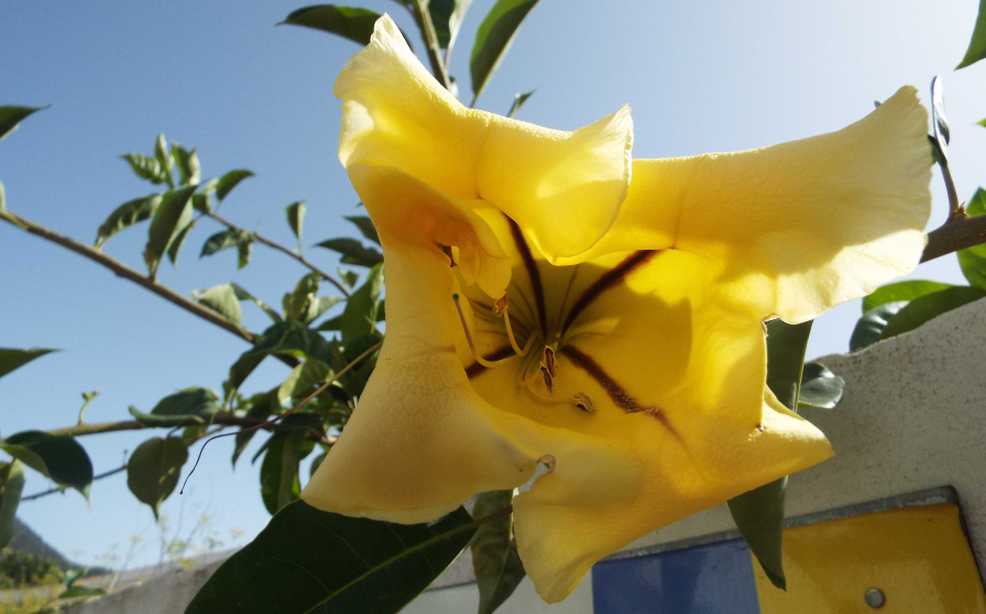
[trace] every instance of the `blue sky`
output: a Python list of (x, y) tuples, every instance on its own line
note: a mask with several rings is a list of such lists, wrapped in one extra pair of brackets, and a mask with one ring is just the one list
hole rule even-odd
[[(53, 105), (0, 144), (0, 174), (11, 210), (89, 243), (100, 221), (118, 204), (148, 192), (117, 157), (123, 152), (149, 150), (157, 133), (199, 149), (206, 178), (233, 168), (251, 168), (258, 176), (243, 183), (225, 203), (227, 217), (292, 245), (282, 207), (295, 200), (307, 200), (306, 244), (352, 232), (340, 216), (354, 212), (356, 198), (335, 158), (339, 105), (329, 94), (335, 73), (357, 46), (319, 33), (274, 25), (302, 2), (160, 2), (91, 4), (48, 1), (4, 3), (0, 18), (2, 104)], [(766, 0), (686, 2), (543, 0), (528, 18), (507, 59), (480, 99), (480, 107), (505, 112), (515, 92), (537, 88), (520, 117), (557, 128), (575, 128), (629, 103), (634, 107), (636, 157), (655, 157), (749, 148), (833, 130), (859, 118), (903, 84), (917, 84), (927, 101), (927, 85), (934, 74), (943, 73), (953, 136), (953, 166), (961, 196), (968, 197), (986, 174), (976, 163), (986, 145), (986, 132), (973, 124), (986, 114), (980, 95), (985, 69), (980, 66), (951, 73), (963, 53), (975, 18), (976, 0), (780, 2)], [(244, 343), (57, 247), (0, 224), (0, 346), (63, 348), (0, 381), (0, 433), (73, 424), (83, 390), (102, 391), (87, 415), (92, 422), (125, 418), (128, 404), (147, 410), (161, 397), (187, 385), (219, 387), (229, 365), (245, 347)], [(132, 534), (146, 539), (131, 563), (156, 562), (158, 537), (149, 509), (135, 502), (119, 475), (94, 485), (90, 504), (74, 493), (24, 503), (20, 516), (68, 555), (90, 562), (115, 548), (122, 555)], [(223, 539), (236, 527), (248, 539), (267, 522), (249, 452), (234, 473), (229, 470), (230, 441), (212, 443), (183, 497), (173, 496), (162, 508), (174, 526), (182, 516), (184, 535), (202, 512)], [(202, 224), (189, 239), (177, 270), (164, 263), (159, 280), (185, 293), (234, 280), (274, 305), (304, 271), (284, 256), (255, 247), (253, 265), (237, 273), (233, 253), (198, 261), (198, 246), (215, 228)], [(859, 307), (857, 300), (818, 319), (810, 348), (814, 356), (844, 350)], [(148, 432), (84, 438), (97, 472), (118, 466)], [(451, 69), (465, 87), (472, 34), (493, 1), (475, 0), (463, 28)], [(111, 239), (106, 252), (140, 269), (143, 229), (129, 231)], [(953, 257), (922, 266), (915, 276), (961, 282)], [(414, 30), (408, 17), (393, 0), (364, 1), (363, 5), (392, 13), (406, 31)], [(257, 389), (275, 384), (286, 372), (270, 364), (251, 378)], [(308, 248), (309, 255), (326, 269), (336, 266), (329, 252)], [(944, 217), (944, 194), (935, 176), (936, 226)], [(48, 486), (41, 477), (30, 475), (26, 494)], [(263, 317), (251, 311), (246, 323), (256, 330), (264, 325)]]

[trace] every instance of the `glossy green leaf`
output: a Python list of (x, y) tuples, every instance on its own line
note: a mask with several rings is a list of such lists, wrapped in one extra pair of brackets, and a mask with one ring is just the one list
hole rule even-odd
[(272, 514), (298, 499), (300, 493), (299, 464), (313, 449), (315, 444), (309, 437), (313, 427), (318, 432), (318, 420), (314, 415), (297, 414), (289, 416), (282, 421), (277, 432), (271, 436), (260, 470), (261, 496), (267, 510)]
[(242, 313), (240, 305), (240, 299), (232, 284), (227, 283), (193, 294), (195, 300), (224, 317), (227, 320), (239, 326), (242, 320)]
[(932, 127), (933, 137), (947, 160), (948, 155), (947, 146), (950, 141), (950, 129), (948, 121), (945, 114), (944, 104), (943, 83), (940, 77), (936, 75), (931, 82), (931, 89), (932, 99), (931, 103), (932, 119)]
[(165, 172), (169, 186), (174, 188), (171, 175), (174, 165), (174, 161), (170, 152), (166, 138), (164, 134), (160, 134), (156, 137), (155, 144), (155, 157)]
[(364, 8), (324, 4), (304, 7), (291, 12), (280, 25), (292, 25), (305, 27), (337, 35), (363, 45), (369, 44), (376, 20), (382, 15)]
[(971, 38), (964, 57), (961, 62), (957, 65), (956, 69), (960, 69), (970, 65), (986, 57), (986, 0), (980, 0), (979, 9)]
[[(783, 590), (786, 586), (782, 554), (782, 537), (784, 514), (784, 505), (787, 476), (728, 500), (728, 506), (735, 523), (773, 585)], [(805, 354), (811, 327), (811, 321), (792, 326), (776, 318), (767, 324), (768, 386), (781, 402), (791, 409), (797, 408)]]
[(277, 393), (280, 404), (290, 406), (300, 401), (312, 393), (331, 377), (332, 371), (329, 365), (318, 359), (308, 359), (301, 364), (293, 368), (290, 374), (280, 385)]
[(291, 204), (286, 207), (286, 215), (288, 223), (295, 237), (300, 241), (302, 236), (303, 222), (306, 211), (305, 205), (303, 201), (298, 201)]
[(183, 186), (198, 184), (201, 179), (201, 168), (199, 159), (196, 150), (189, 150), (177, 144), (172, 144), (171, 151), (173, 157), (179, 173), (180, 183)]
[(150, 413), (143, 413), (131, 406), (130, 413), (146, 424), (157, 426), (168, 426), (182, 423), (188, 420), (193, 420), (203, 424), (207, 423), (209, 418), (221, 409), (221, 404), (218, 396), (212, 391), (206, 388), (196, 387), (189, 387), (166, 396), (159, 400)]
[(89, 457), (84, 448), (72, 437), (51, 435), (42, 431), (24, 431), (15, 434), (0, 442), (0, 448), (59, 484), (74, 488), (87, 497), (93, 477), (93, 468)]
[(804, 364), (801, 385), (799, 390), (798, 409), (810, 408), (829, 409), (835, 408), (843, 396), (845, 385), (845, 380), (820, 363), (812, 361)]
[(217, 612), (236, 612), (240, 614), (269, 614), (273, 612), (308, 612), (313, 614), (369, 612), (397, 612), (435, 579), (468, 543), (476, 528), (467, 512), (461, 508), (431, 524), (403, 525), (350, 517), (318, 510), (299, 500), (281, 510), (255, 540), (228, 559), (207, 582), (186, 610), (186, 614), (213, 614)]
[(127, 162), (131, 170), (140, 178), (148, 181), (154, 184), (166, 184), (168, 181), (167, 172), (165, 168), (157, 158), (133, 153), (128, 153), (121, 156), (122, 159)]
[(535, 92), (535, 90), (530, 90), (525, 92), (515, 94), (514, 98), (506, 116), (508, 117), (514, 117), (526, 102)]
[(30, 348), (26, 349), (10, 348), (0, 348), (0, 378), (38, 358), (49, 353), (58, 351), (58, 350), (46, 348)]
[[(957, 251), (958, 261), (963, 274), (972, 286), (986, 290), (986, 244), (980, 244)], [(966, 215), (973, 218), (986, 215), (986, 191), (979, 187), (966, 206)]]
[(346, 216), (343, 218), (355, 225), (363, 237), (372, 242), (380, 246), (380, 240), (375, 227), (371, 219), (367, 216)]
[(14, 131), (22, 121), (32, 114), (48, 107), (37, 107), (15, 106), (7, 105), (9, 106), (0, 106), (0, 140), (2, 140)]
[(95, 246), (100, 247), (111, 237), (121, 231), (133, 225), (150, 219), (161, 202), (161, 196), (155, 194), (138, 198), (124, 203), (115, 209), (98, 228)]
[(892, 301), (884, 303), (864, 313), (862, 317), (858, 320), (850, 337), (850, 351), (858, 351), (875, 343), (882, 338), (882, 334), (891, 319), (906, 305), (908, 301)]
[(278, 322), (282, 320), (281, 316), (277, 311), (261, 300), (239, 285), (231, 282), (230, 284), (234, 291), (238, 300), (251, 302), (264, 312), (273, 322)]
[(217, 232), (209, 236), (204, 243), (200, 252), (200, 257), (210, 256), (216, 253), (229, 248), (236, 247), (242, 238), (242, 233), (229, 229)]
[(510, 46), (523, 20), (536, 4), (538, 0), (497, 0), (478, 28), (470, 58), (470, 70), (474, 103), (499, 65)]
[(152, 217), (144, 253), (144, 259), (152, 278), (155, 276), (162, 257), (174, 241), (191, 222), (193, 213), (190, 200), (195, 188), (194, 186), (188, 186), (164, 194)]
[(891, 318), (881, 334), (881, 339), (886, 339), (912, 330), (932, 319), (944, 313), (976, 300), (986, 297), (986, 290), (974, 287), (957, 286), (920, 297), (908, 303)]
[(909, 301), (919, 297), (951, 287), (951, 284), (933, 281), (919, 280), (909, 280), (889, 284), (879, 288), (863, 299), (861, 308), (864, 313), (872, 310), (886, 303), (902, 301)]
[(363, 284), (348, 299), (344, 310), (340, 317), (338, 329), (341, 333), (344, 342), (370, 334), (376, 330), (377, 316), (381, 301), (381, 295), (383, 288), (383, 270), (382, 265), (376, 265), (369, 272)]
[(367, 247), (357, 240), (350, 238), (336, 238), (319, 242), (317, 246), (335, 251), (342, 255), (341, 263), (367, 267), (371, 267), (382, 262), (383, 258), (382, 254), (376, 249)]
[[(189, 233), (194, 227), (196, 223), (196, 219), (192, 219), (189, 223), (182, 227), (169, 245), (167, 251), (167, 255), (173, 266), (178, 264), (177, 263), (179, 252), (185, 240)], [(192, 202), (194, 207), (194, 199), (200, 196), (199, 194), (194, 194)]]
[(322, 336), (298, 321), (286, 321), (275, 323), (258, 336), (254, 343), (254, 347), (243, 353), (231, 367), (226, 385), (228, 389), (236, 390), (251, 372), (267, 357), (273, 355), (281, 355), (290, 356), (298, 359), (315, 358), (327, 363), (331, 362), (332, 353), (328, 343)]
[(286, 319), (299, 321), (306, 324), (317, 317), (318, 305), (318, 292), (321, 278), (319, 274), (313, 272), (303, 276), (297, 283), (293, 291), (284, 295), (282, 305)]
[(127, 486), (137, 499), (151, 508), (155, 518), (158, 519), (160, 505), (175, 489), (183, 467), (188, 458), (188, 448), (180, 437), (154, 437), (143, 442), (134, 451), (127, 462)]
[(492, 518), (486, 522), (480, 524), (470, 545), (474, 570), (480, 597), (478, 614), (492, 614), (514, 591), (526, 574), (518, 553), (512, 530), (512, 514), (503, 512), (510, 507), (514, 492), (508, 490), (483, 493), (476, 498), (473, 514), (476, 519)]
[(0, 550), (6, 547), (12, 539), (14, 522), (21, 498), (25, 480), (21, 463), (17, 459), (7, 463), (0, 464)]
[(245, 169), (236, 169), (226, 173), (218, 179), (214, 186), (216, 197), (219, 201), (223, 201), (228, 194), (241, 182), (246, 179), (255, 175), (252, 171)]
[(462, 22), (472, 0), (428, 0), (428, 10), (434, 26), (438, 43), (440, 48), (448, 50), (446, 57), (449, 56), (459, 33)]

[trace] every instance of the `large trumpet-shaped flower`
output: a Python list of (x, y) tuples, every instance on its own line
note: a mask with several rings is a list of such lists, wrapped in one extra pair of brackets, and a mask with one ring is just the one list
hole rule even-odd
[(429, 522), (478, 492), (517, 487), (530, 479), (538, 462), (550, 469), (514, 501), (515, 532), (521, 558), (540, 595), (551, 602), (567, 595), (594, 562), (651, 530), (829, 457), (831, 448), (820, 431), (779, 404), (766, 387), (764, 319), (777, 316), (798, 323), (914, 268), (920, 256), (929, 209), (930, 152), (926, 138), (926, 114), (912, 88), (904, 88), (866, 118), (838, 132), (758, 150), (675, 159), (630, 161), (631, 123), (626, 109), (575, 132), (556, 131), (465, 108), (420, 66), (391, 19), (379, 19), (370, 45), (351, 60), (336, 81), (335, 94), (344, 101), (340, 157), (379, 231), (385, 254), (387, 336), (375, 371), (343, 434), (304, 491), (303, 499), (325, 510), (398, 522)]

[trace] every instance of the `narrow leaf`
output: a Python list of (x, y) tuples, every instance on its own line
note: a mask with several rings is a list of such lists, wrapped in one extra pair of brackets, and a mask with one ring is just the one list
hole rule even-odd
[[(73, 437), (51, 435), (42, 431), (22, 431), (0, 442), (0, 448), (59, 484), (75, 488), (86, 497), (93, 478), (93, 468), (89, 457), (85, 450)], [(38, 459), (44, 464), (38, 466)]]
[(380, 246), (380, 240), (375, 227), (371, 219), (367, 216), (346, 216), (343, 218), (355, 225), (363, 237), (372, 242)]
[(195, 189), (193, 185), (164, 193), (160, 204), (155, 211), (150, 225), (148, 239), (144, 252), (144, 259), (147, 264), (149, 272), (154, 278), (163, 255), (174, 241), (191, 221), (193, 213), (190, 200)]
[(535, 90), (530, 90), (525, 92), (515, 94), (513, 101), (506, 116), (513, 118), (526, 102), (535, 92)]
[(274, 514), (287, 505), (297, 500), (300, 494), (299, 463), (314, 449), (314, 443), (308, 436), (312, 428), (318, 433), (318, 418), (313, 415), (296, 414), (288, 417), (282, 422), (281, 427), (271, 438), (260, 469), (261, 495), (265, 506), (270, 513)]
[(231, 367), (226, 385), (229, 390), (237, 390), (248, 375), (266, 358), (271, 355), (285, 355), (300, 359), (315, 358), (331, 364), (332, 353), (328, 342), (319, 334), (298, 321), (283, 321), (272, 325), (256, 338), (253, 348), (243, 353)]
[(514, 591), (526, 574), (518, 553), (512, 530), (512, 514), (502, 512), (510, 506), (514, 494), (511, 490), (486, 492), (477, 497), (473, 513), (476, 518), (493, 518), (480, 525), (471, 544), (472, 560), (480, 597), (478, 614), (492, 614)]
[(148, 195), (124, 203), (115, 209), (98, 228), (95, 246), (100, 247), (111, 237), (121, 231), (133, 225), (151, 219), (162, 198), (158, 195)]
[[(279, 411), (281, 407), (277, 397), (278, 388), (269, 391), (256, 394), (250, 397), (245, 404), (247, 412), (247, 417), (260, 421), (265, 420), (272, 414)], [(244, 427), (234, 436), (234, 449), (231, 459), (231, 464), (235, 467), (237, 461), (245, 448), (256, 433), (258, 429)]]
[(0, 464), (0, 550), (6, 547), (12, 539), (14, 523), (21, 497), (25, 480), (21, 463), (17, 459), (11, 462)]
[(306, 211), (305, 205), (303, 201), (298, 201), (286, 206), (286, 212), (287, 220), (290, 227), (296, 238), (300, 241), (302, 236), (303, 222)]
[(348, 299), (344, 310), (340, 317), (338, 328), (344, 342), (368, 335), (376, 330), (377, 314), (379, 309), (381, 293), (383, 288), (383, 272), (382, 265), (377, 265), (370, 270), (365, 281)]
[(163, 165), (155, 157), (151, 157), (140, 154), (129, 153), (121, 156), (121, 159), (125, 160), (135, 175), (154, 184), (163, 184), (167, 183), (167, 173)]
[(284, 295), (282, 302), (285, 318), (289, 320), (295, 320), (306, 324), (317, 317), (319, 304), (317, 294), (321, 277), (318, 273), (313, 272), (305, 275), (298, 281), (293, 291)]
[(875, 343), (881, 339), (884, 330), (892, 318), (909, 302), (902, 300), (882, 303), (870, 310), (866, 311), (856, 324), (849, 340), (850, 351), (858, 351)]
[(886, 339), (912, 330), (937, 316), (966, 304), (986, 297), (986, 290), (974, 287), (957, 286), (920, 297), (908, 303), (888, 322), (881, 335), (881, 339)]
[(325, 4), (304, 7), (291, 12), (280, 25), (292, 25), (305, 27), (337, 35), (355, 42), (361, 45), (365, 45), (369, 43), (376, 21), (381, 15), (373, 11), (363, 8)]
[(31, 348), (27, 349), (7, 348), (0, 348), (0, 378), (23, 366), (41, 356), (58, 350), (46, 348)]
[(477, 31), (470, 59), (470, 68), (473, 96), (473, 103), (477, 99), (507, 52), (523, 20), (536, 4), (538, 0), (498, 0), (480, 25)]
[(200, 252), (200, 257), (210, 256), (220, 251), (237, 246), (240, 240), (240, 234), (233, 230), (227, 229), (213, 234), (207, 238)]
[(164, 134), (159, 134), (155, 141), (155, 156), (158, 161), (167, 174), (167, 179), (170, 187), (173, 187), (173, 182), (171, 178), (171, 173), (174, 166), (174, 161), (171, 155), (166, 138)]
[[(167, 251), (167, 255), (172, 264), (176, 266), (179, 252), (188, 234), (194, 227), (197, 220), (191, 219), (188, 224), (183, 225), (169, 245)], [(192, 201), (194, 205), (194, 198), (201, 195), (195, 194)]]
[(217, 395), (210, 389), (199, 387), (189, 387), (163, 397), (154, 407), (149, 414), (141, 414), (145, 423), (167, 425), (181, 420), (196, 419), (203, 423), (207, 422), (208, 418), (220, 410), (221, 406)]
[(238, 269), (244, 269), (250, 262), (253, 239), (252, 235), (248, 235), (242, 238), (237, 242), (237, 265)]
[(949, 124), (945, 115), (943, 85), (941, 78), (936, 75), (932, 80), (931, 84), (932, 102), (932, 125), (934, 138), (947, 156), (946, 146), (950, 141), (950, 131)]
[(986, 0), (980, 0), (979, 9), (971, 38), (965, 55), (955, 70), (966, 67), (986, 57)]
[(194, 149), (190, 150), (176, 144), (172, 144), (171, 149), (172, 154), (179, 172), (180, 184), (184, 186), (198, 184), (201, 179), (201, 168), (197, 153)]
[(951, 284), (933, 281), (919, 280), (907, 280), (886, 285), (879, 288), (863, 299), (862, 304), (862, 312), (867, 312), (887, 303), (901, 301), (909, 301), (919, 297), (951, 287)]
[(251, 302), (263, 311), (272, 321), (277, 322), (281, 321), (282, 319), (279, 313), (271, 307), (238, 284), (230, 282), (238, 300), (243, 301), (245, 300)]
[(383, 261), (383, 256), (378, 250), (371, 248), (365, 246), (357, 240), (350, 238), (336, 238), (319, 242), (317, 246), (335, 251), (342, 255), (341, 263), (367, 267), (375, 266)]
[(241, 325), (242, 315), (239, 298), (236, 291), (231, 284), (227, 283), (193, 294), (195, 300), (224, 317), (227, 320), (237, 325)]
[(446, 57), (448, 57), (458, 35), (465, 14), (471, 4), (471, 0), (429, 0), (428, 5), (428, 10), (434, 26), (439, 47), (448, 50)]
[(0, 106), (0, 140), (2, 140), (14, 131), (18, 127), (19, 123), (35, 112), (45, 109), (46, 107), (6, 106)]
[(186, 614), (209, 614), (232, 611), (242, 614), (268, 614), (272, 612), (397, 612), (433, 581), (468, 543), (476, 528), (467, 512), (461, 508), (433, 523), (412, 525), (394, 524), (320, 511), (299, 499), (281, 510), (255, 540), (228, 559), (207, 582), (186, 610)]
[(154, 517), (158, 519), (160, 504), (174, 491), (182, 469), (188, 458), (187, 445), (178, 437), (165, 438), (155, 437), (142, 442), (133, 452), (127, 464), (127, 486), (137, 499), (151, 507)]
[(255, 175), (252, 171), (245, 169), (237, 169), (228, 172), (218, 179), (215, 185), (215, 191), (216, 197), (219, 201), (223, 201), (226, 196), (242, 181)]

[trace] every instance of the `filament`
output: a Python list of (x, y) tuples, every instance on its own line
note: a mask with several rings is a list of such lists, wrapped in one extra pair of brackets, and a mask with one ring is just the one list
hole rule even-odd
[(502, 310), (502, 315), (505, 325), (506, 333), (511, 347), (517, 355), (524, 355), (529, 348), (530, 344), (526, 347), (522, 349), (518, 343), (514, 335), (509, 314), (509, 307), (505, 305)]
[(465, 316), (460, 304), (460, 297), (458, 293), (453, 293), (452, 298), (468, 345), (475, 361), (477, 363), (487, 368), (494, 368), (507, 361), (516, 357), (510, 356), (499, 360), (491, 361), (483, 357), (476, 347)]

